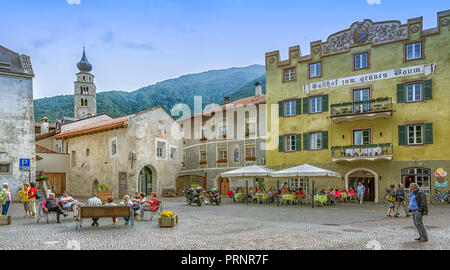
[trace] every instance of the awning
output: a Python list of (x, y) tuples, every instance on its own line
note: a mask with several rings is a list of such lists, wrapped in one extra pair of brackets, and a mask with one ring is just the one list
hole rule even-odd
[(338, 178), (342, 177), (341, 174), (331, 171), (312, 166), (308, 164), (303, 165), (275, 172), (274, 172), (270, 175), (273, 177), (334, 177)]
[(262, 177), (271, 176), (271, 174), (275, 171), (260, 166), (254, 165), (250, 166), (241, 168), (231, 171), (222, 173), (221, 176), (224, 177)]

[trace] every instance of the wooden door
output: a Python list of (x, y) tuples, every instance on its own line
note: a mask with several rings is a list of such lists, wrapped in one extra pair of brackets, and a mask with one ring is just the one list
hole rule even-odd
[(222, 178), (217, 181), (219, 181), (218, 186), (220, 186), (220, 190), (222, 194), (227, 194), (227, 193), (230, 189), (230, 183), (228, 178)]
[(62, 195), (63, 193), (66, 189), (66, 174), (64, 173), (45, 173), (45, 177), (46, 175), (48, 178), (48, 182), (53, 193), (57, 194), (58, 195)]

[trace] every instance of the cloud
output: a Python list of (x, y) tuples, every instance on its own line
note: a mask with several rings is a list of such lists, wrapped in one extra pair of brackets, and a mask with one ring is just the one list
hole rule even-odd
[(380, 5), (382, 1), (383, 0), (366, 0), (368, 4), (372, 5), (375, 4)]
[(149, 51), (155, 50), (155, 48), (152, 44), (148, 43), (144, 43), (140, 44), (128, 42), (129, 43), (125, 43), (124, 46), (131, 49), (137, 49)]
[(81, 0), (67, 0), (67, 3), (71, 5), (75, 4), (80, 5), (81, 4)]

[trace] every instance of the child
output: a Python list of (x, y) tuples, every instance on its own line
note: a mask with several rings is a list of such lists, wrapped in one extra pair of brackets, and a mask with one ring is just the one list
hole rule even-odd
[[(114, 201), (114, 197), (110, 196), (107, 199), (107, 203), (104, 204), (104, 206), (117, 206), (116, 202), (115, 204)], [(115, 217), (112, 218), (113, 222), (113, 227), (116, 224), (117, 218)]]

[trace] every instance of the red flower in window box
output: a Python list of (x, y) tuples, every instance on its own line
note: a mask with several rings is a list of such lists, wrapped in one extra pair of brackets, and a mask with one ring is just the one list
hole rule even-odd
[(207, 164), (207, 161), (206, 160), (202, 160), (198, 163), (201, 165), (203, 165)]
[(248, 161), (256, 161), (256, 157), (246, 157), (245, 160)]
[(217, 163), (227, 163), (228, 161), (228, 159), (226, 158), (221, 159), (217, 160)]
[(202, 142), (209, 140), (205, 137), (203, 137), (199, 140)]

